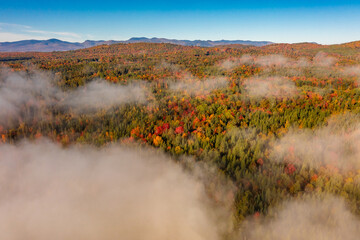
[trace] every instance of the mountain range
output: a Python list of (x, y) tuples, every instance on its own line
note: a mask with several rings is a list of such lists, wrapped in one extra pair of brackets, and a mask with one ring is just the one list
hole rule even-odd
[(43, 52), (64, 51), (81, 49), (105, 44), (108, 45), (119, 43), (136, 43), (140, 42), (153, 43), (168, 43), (181, 45), (188, 46), (211, 47), (222, 45), (237, 44), (249, 45), (256, 46), (262, 46), (271, 44), (274, 42), (266, 41), (260, 41), (238, 40), (220, 40), (216, 41), (206, 40), (181, 40), (161, 38), (151, 38), (139, 37), (137, 38), (130, 38), (129, 40), (123, 41), (107, 40), (109, 41), (99, 40), (100, 41), (87, 40), (81, 43), (79, 42), (69, 42), (56, 39), (42, 40), (26, 40), (10, 42), (0, 42), (0, 52)]

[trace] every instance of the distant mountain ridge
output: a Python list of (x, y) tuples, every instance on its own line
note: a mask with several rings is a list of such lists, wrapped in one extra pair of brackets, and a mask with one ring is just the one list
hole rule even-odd
[(92, 47), (105, 44), (109, 45), (119, 43), (137, 43), (141, 42), (152, 43), (168, 43), (187, 46), (212, 47), (220, 45), (239, 44), (257, 46), (262, 46), (274, 43), (273, 42), (267, 41), (234, 40), (220, 40), (216, 41), (206, 40), (181, 40), (161, 38), (135, 37), (125, 41), (119, 41), (111, 40), (107, 41), (101, 40), (97, 41), (93, 40), (87, 40), (81, 43), (77, 42), (69, 42), (56, 39), (40, 40), (26, 40), (10, 42), (0, 42), (0, 52), (42, 52), (63, 51), (74, 50)]
[(270, 44), (273, 44), (273, 42), (267, 41), (261, 41), (239, 40), (220, 40), (216, 41), (206, 40), (178, 40), (174, 39), (158, 38), (147, 38), (142, 37), (138, 38), (131, 38), (125, 42), (133, 43), (135, 42), (139, 42), (160, 43), (169, 43), (187, 46), (211, 47), (212, 47), (220, 45), (239, 44), (257, 46), (262, 46)]

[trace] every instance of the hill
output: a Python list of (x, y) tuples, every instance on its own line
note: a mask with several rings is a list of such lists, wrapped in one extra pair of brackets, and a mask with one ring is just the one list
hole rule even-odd
[(109, 45), (117, 43), (142, 43), (140, 42), (149, 43), (168, 43), (187, 46), (212, 47), (222, 45), (237, 44), (257, 46), (264, 46), (273, 43), (268, 41), (228, 40), (211, 41), (209, 40), (196, 40), (192, 41), (188, 40), (181, 40), (161, 38), (147, 38), (142, 37), (138, 38), (131, 38), (125, 41), (113, 41), (115, 40), (103, 41), (104, 40), (97, 41), (87, 40), (81, 43), (77, 42), (69, 42), (56, 39), (42, 40), (27, 40), (11, 42), (0, 42), (0, 52), (42, 52), (65, 51), (74, 50), (92, 47), (100, 45)]
[[(204, 179), (209, 186), (200, 189), (208, 195), (214, 206), (228, 207), (235, 229), (240, 229), (249, 219), (260, 222), (274, 219), (284, 202), (299, 202), (305, 199), (321, 199), (322, 203), (331, 195), (343, 199), (349, 207), (346, 213), (343, 206), (340, 210), (348, 216), (360, 216), (360, 92), (359, 83), (360, 71), (359, 42), (330, 45), (322, 45), (313, 43), (273, 44), (260, 47), (234, 44), (211, 47), (188, 46), (165, 43), (136, 42), (129, 44), (122, 43), (96, 46), (78, 50), (51, 52), (0, 52), (0, 159), (8, 159), (13, 162), (16, 155), (3, 150), (5, 145), (15, 151), (25, 145), (19, 144), (23, 138), (31, 140), (45, 138), (65, 147), (73, 154), (80, 156), (72, 146), (86, 146), (106, 147), (106, 151), (89, 150), (85, 147), (81, 151), (103, 160), (108, 154), (117, 158), (122, 155), (112, 151), (112, 146), (119, 144), (129, 147), (151, 147), (159, 149), (188, 171), (199, 169), (192, 166), (188, 159), (193, 158), (201, 166), (210, 166), (211, 176), (197, 175), (196, 179)], [(8, 177), (11, 186), (21, 170), (16, 164), (6, 164), (16, 172)], [(54, 154), (55, 145), (47, 145), (42, 148), (51, 155), (68, 156), (63, 154)], [(323, 203), (325, 220), (329, 216), (328, 209), (339, 209)], [(309, 213), (316, 212), (310, 203), (309, 211), (303, 211), (312, 219), (316, 219)], [(98, 195), (96, 183), (87, 196)], [(56, 164), (56, 171), (49, 169), (47, 173), (57, 176), (60, 165)], [(25, 152), (21, 154), (27, 163), (30, 155)], [(28, 152), (41, 154), (43, 159), (43, 151), (37, 149)], [(234, 187), (221, 185), (226, 179)], [(174, 177), (175, 182), (182, 183), (181, 179)], [(118, 176), (119, 172), (115, 169), (111, 171)], [(174, 182), (171, 187), (179, 188)], [(92, 177), (94, 167), (90, 167)], [(89, 46), (96, 43), (88, 41)], [(63, 168), (67, 173), (69, 168)]]

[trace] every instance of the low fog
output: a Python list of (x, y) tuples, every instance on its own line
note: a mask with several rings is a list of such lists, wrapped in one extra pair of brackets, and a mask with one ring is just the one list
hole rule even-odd
[(156, 67), (166, 69), (170, 71), (174, 74), (179, 76), (179, 79), (175, 80), (165, 80), (171, 91), (183, 93), (192, 96), (206, 95), (217, 89), (224, 88), (228, 86), (228, 80), (224, 77), (212, 77), (205, 79), (200, 79), (194, 76), (189, 72), (180, 68), (180, 66), (163, 61)]
[(359, 239), (360, 233), (360, 221), (349, 210), (341, 199), (330, 196), (326, 196), (324, 199), (318, 199), (307, 197), (300, 200), (293, 200), (285, 203), (264, 219), (253, 219), (243, 226), (245, 234), (239, 239), (254, 240), (340, 240), (354, 240)]
[(0, 69), (0, 107), (2, 111), (0, 111), (0, 125), (6, 126), (11, 125), (12, 122), (21, 119), (28, 119), (35, 116), (44, 115), (47, 107), (57, 104), (61, 99), (63, 97), (61, 93), (53, 84), (48, 76), (40, 73), (35, 76), (27, 76), (24, 72), (14, 73), (7, 69)]
[(296, 86), (294, 82), (287, 78), (279, 77), (255, 77), (244, 80), (244, 85), (245, 91), (249, 97), (259, 98), (270, 97), (289, 97), (293, 96), (297, 94), (297, 90)]
[[(360, 235), (360, 222), (349, 210), (343, 200), (327, 195), (323, 199), (305, 198), (298, 200), (289, 200), (269, 212), (269, 216), (249, 217), (241, 225), (239, 231), (233, 231), (232, 216), (235, 187), (224, 179), (217, 177), (217, 169), (182, 159), (183, 165), (160, 152), (148, 149), (110, 145), (103, 148), (96, 148), (82, 145), (65, 148), (43, 139), (33, 142), (23, 141), (14, 145), (0, 143), (0, 239), (13, 240), (24, 239), (35, 240), (80, 240), (116, 239), (147, 240), (220, 240), (224, 239), (241, 240), (331, 240), (335, 239), (356, 240)], [(56, 106), (78, 113), (89, 113), (127, 103), (146, 103), (146, 93), (142, 84), (116, 85), (98, 79), (74, 90), (62, 91), (49, 77), (41, 73), (29, 75), (2, 70), (0, 77), (0, 126), (9, 126), (14, 121), (23, 122), (35, 116), (52, 117), (47, 108)], [(292, 130), (285, 134), (276, 142), (271, 155), (271, 160), (315, 167), (332, 166), (345, 171), (360, 169), (360, 126), (356, 120), (358, 116), (344, 116), (348, 120), (334, 119), (327, 126), (316, 130)], [(294, 82), (287, 78), (277, 77), (255, 77), (244, 80), (243, 85), (248, 96), (257, 98), (272, 97), (292, 97), (298, 93)], [(197, 96), (228, 86), (227, 78), (213, 78), (201, 80), (189, 75), (180, 81), (169, 83), (169, 89)], [(252, 60), (263, 66), (285, 66), (291, 61), (282, 56), (272, 55), (257, 59), (247, 56), (242, 59), (223, 63), (225, 69), (231, 69), (237, 64)], [(332, 66), (336, 60), (322, 53), (314, 57), (314, 64), (324, 67)], [(229, 132), (235, 137), (249, 138), (252, 130), (247, 129), (242, 132)], [(299, 60), (297, 64), (309, 64)], [(350, 70), (358, 74), (355, 68)]]
[(261, 56), (255, 59), (255, 63), (258, 65), (265, 67), (284, 67), (288, 65), (290, 61), (288, 58), (281, 55), (267, 55), (265, 56)]
[(316, 65), (324, 67), (330, 67), (334, 65), (337, 61), (338, 60), (334, 57), (330, 56), (327, 54), (323, 52), (318, 52), (313, 59), (313, 64)]
[(360, 77), (360, 66), (358, 65), (353, 65), (355, 66), (351, 66), (345, 67), (344, 72), (346, 74), (352, 76)]
[(197, 78), (190, 75), (186, 75), (183, 79), (173, 82), (169, 83), (169, 89), (175, 91), (184, 92), (182, 93), (188, 94), (192, 96), (204, 95), (208, 94), (212, 91), (222, 88), (226, 87), (228, 86), (228, 82), (226, 78), (222, 77), (212, 78), (201, 80)]
[(358, 119), (359, 115), (353, 115), (348, 114), (330, 119), (327, 126), (314, 130), (307, 129), (297, 130), (291, 130), (283, 136), (280, 139), (275, 145), (272, 158), (276, 161), (290, 161), (300, 166), (304, 164), (313, 167), (318, 168), (323, 166), (335, 167), (341, 170), (347, 171), (360, 169), (360, 127)]
[(360, 66), (358, 65), (353, 65), (355, 66), (351, 66), (345, 67), (343, 72), (345, 76), (354, 77), (357, 84), (358, 86), (360, 83)]
[(141, 83), (134, 83), (127, 85), (117, 85), (98, 79), (74, 90), (63, 91), (55, 83), (55, 77), (48, 73), (34, 71), (29, 74), (22, 72), (15, 73), (7, 69), (0, 69), (0, 107), (3, 111), (0, 111), (0, 124), (4, 127), (10, 127), (16, 123), (26, 122), (36, 118), (47, 119), (52, 117), (49, 107), (60, 107), (76, 113), (91, 113), (100, 109), (109, 108), (126, 103), (145, 103), (146, 94), (144, 88)]
[(218, 64), (219, 67), (224, 70), (229, 71), (244, 64), (249, 65), (257, 65), (264, 68), (298, 68), (300, 69), (308, 67), (317, 67), (328, 68), (333, 66), (337, 61), (337, 59), (323, 52), (318, 52), (311, 61), (305, 58), (298, 58), (300, 59), (291, 58), (278, 54), (272, 54), (261, 56), (254, 56), (246, 54), (243, 55), (239, 58), (229, 58), (221, 61)]
[(284, 56), (280, 55), (271, 55), (259, 56), (257, 57), (246, 54), (245, 54), (238, 58), (232, 58), (226, 59), (220, 62), (219, 65), (220, 68), (229, 71), (243, 64), (250, 65), (255, 64), (264, 67), (284, 67), (288, 66), (291, 61), (290, 59)]
[(0, 145), (0, 238), (9, 240), (22, 239), (46, 240), (51, 239), (67, 240), (76, 239), (137, 239), (142, 240), (147, 239), (162, 240), (174, 239), (215, 240), (220, 239), (225, 224), (229, 224), (223, 212), (219, 211), (209, 198), (203, 183), (199, 180), (204, 178), (186, 173), (182, 167), (158, 152), (147, 150), (131, 149), (113, 145), (102, 149), (80, 146), (64, 149), (53, 143), (43, 140), (35, 143), (23, 142), (17, 145)]
[(80, 87), (73, 91), (69, 91), (63, 103), (63, 105), (70, 107), (74, 111), (83, 113), (92, 112), (101, 109), (108, 108), (119, 105), (125, 103), (137, 102), (138, 103), (146, 103), (145, 95), (145, 91), (141, 84), (122, 85), (118, 85), (112, 84), (103, 80), (97, 80), (92, 82), (82, 87)]
[(217, 240), (228, 239), (239, 240), (246, 239), (250, 240), (267, 239), (272, 240), (293, 239), (306, 240), (357, 239), (360, 233), (359, 221), (346, 207), (342, 200), (328, 196), (323, 200), (311, 199), (286, 201), (283, 205), (270, 211), (270, 215), (265, 217), (249, 218), (241, 225), (238, 231), (231, 234), (231, 209), (227, 206), (233, 199), (233, 186), (221, 178), (216, 179), (215, 169), (208, 168), (193, 162), (188, 163), (186, 168), (170, 159), (163, 154), (149, 149), (135, 149), (113, 145), (100, 149), (87, 146), (75, 146), (65, 149), (44, 139), (33, 143), (24, 141), (16, 145), (0, 144), (0, 238), (9, 240), (22, 239), (38, 240), (57, 239), (61, 240), (96, 239), (128, 239), (151, 240), (172, 239)]

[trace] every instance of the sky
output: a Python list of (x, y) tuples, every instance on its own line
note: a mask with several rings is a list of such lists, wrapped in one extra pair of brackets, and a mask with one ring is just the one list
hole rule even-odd
[(0, 10), (0, 42), (30, 39), (47, 39), (54, 38), (74, 42), (81, 42), (85, 40), (126, 40), (132, 37), (161, 37), (174, 39), (201, 40), (238, 40), (271, 41), (281, 43), (310, 42), (317, 42), (323, 44), (334, 44), (360, 40), (360, 0), (354, 1), (342, 0), (313, 1), (305, 0), (299, 1), (289, 0), (225, 1), (196, 1), (192, 0), (174, 1), (155, 0), (151, 1), (136, 0), (116, 1), (105, 0), (99, 1), (68, 0), (52, 1), (31, 1), (27, 0), (7, 1), (2, 0)]

